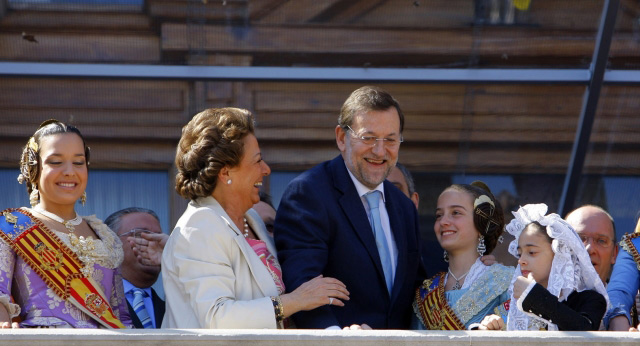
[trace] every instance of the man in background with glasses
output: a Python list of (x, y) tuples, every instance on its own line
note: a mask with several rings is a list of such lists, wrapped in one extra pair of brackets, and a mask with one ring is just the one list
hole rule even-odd
[(397, 161), (399, 149), (403, 139), (404, 117), (397, 101), (387, 92), (375, 87), (365, 86), (353, 92), (342, 106), (335, 132), (336, 140), (340, 155), (315, 167), (299, 176), (289, 184), (280, 202), (274, 229), (275, 239), (287, 291), (291, 292), (303, 283), (319, 275), (334, 277), (344, 283), (350, 295), (343, 308), (333, 305), (334, 297), (328, 296), (326, 306), (293, 315), (297, 328), (344, 328), (409, 329), (412, 310), (412, 302), (416, 288), (425, 276), (419, 249), (420, 243), (417, 211), (411, 200), (386, 180)]
[(614, 263), (615, 264), (618, 253), (614, 222), (610, 214), (600, 207), (591, 205), (586, 205), (576, 209), (568, 214), (565, 219), (575, 230), (578, 234), (583, 242), (590, 256), (591, 261), (593, 265), (605, 286), (609, 280)]
[(131, 319), (135, 327), (148, 329), (160, 327), (165, 311), (165, 303), (151, 286), (157, 281), (161, 269), (160, 265), (146, 265), (139, 261), (127, 237), (140, 238), (143, 233), (158, 234), (163, 233), (156, 213), (148, 209), (135, 207), (131, 207), (115, 212), (104, 221), (119, 237), (123, 244), (124, 259), (120, 269), (123, 279), (123, 284)]
[[(600, 207), (592, 205), (584, 205), (567, 214), (565, 219), (574, 229), (580, 237), (590, 257), (592, 263), (601, 280), (606, 287), (618, 254), (614, 221), (610, 214)], [(606, 330), (603, 321), (600, 326), (599, 330)]]

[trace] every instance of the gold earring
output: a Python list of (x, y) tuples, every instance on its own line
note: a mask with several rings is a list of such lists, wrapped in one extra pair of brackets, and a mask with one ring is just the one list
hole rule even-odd
[(80, 199), (81, 204), (84, 206), (86, 201), (86, 195), (87, 197), (86, 191), (84, 191)]

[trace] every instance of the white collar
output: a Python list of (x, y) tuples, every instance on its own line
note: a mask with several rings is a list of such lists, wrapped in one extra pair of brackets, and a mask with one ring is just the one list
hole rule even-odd
[[(126, 279), (122, 279), (122, 280), (124, 291), (127, 295), (130, 291), (132, 295), (133, 294), (132, 290), (139, 287), (137, 287), (135, 286), (127, 280)], [(151, 287), (146, 287), (148, 288), (138, 288), (141, 289), (147, 293), (150, 298), (151, 296)]]
[[(354, 184), (359, 196), (363, 197), (366, 194), (372, 191), (380, 191), (382, 195), (382, 200), (384, 203), (385, 199), (384, 188), (383, 183), (380, 184), (373, 189), (370, 189), (362, 184), (351, 172), (347, 166), (347, 170), (351, 179)], [(346, 163), (345, 161), (345, 165), (346, 167)]]

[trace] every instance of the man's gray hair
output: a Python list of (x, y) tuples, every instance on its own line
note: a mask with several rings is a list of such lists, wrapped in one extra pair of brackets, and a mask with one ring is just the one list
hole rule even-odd
[(128, 214), (135, 213), (144, 213), (148, 214), (152, 216), (159, 222), (160, 222), (158, 215), (152, 210), (144, 208), (138, 207), (130, 207), (115, 212), (110, 215), (105, 219), (105, 223), (113, 232), (117, 234), (119, 229), (121, 226), (121, 220), (123, 216)]

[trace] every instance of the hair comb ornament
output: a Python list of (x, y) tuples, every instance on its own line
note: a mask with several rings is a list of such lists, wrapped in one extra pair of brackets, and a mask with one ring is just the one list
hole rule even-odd
[(495, 205), (491, 199), (486, 195), (482, 195), (475, 199), (474, 204), (474, 209), (478, 207), (478, 205), (479, 205), (483, 203), (489, 203), (491, 206), (495, 208)]

